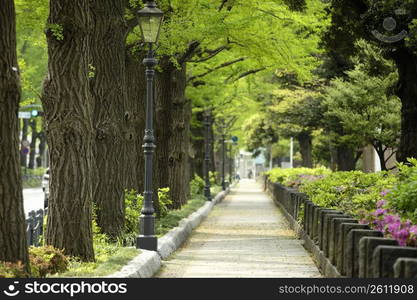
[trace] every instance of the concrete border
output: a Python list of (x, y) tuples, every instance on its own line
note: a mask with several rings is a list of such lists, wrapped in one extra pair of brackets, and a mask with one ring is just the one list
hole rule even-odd
[(157, 252), (153, 251), (141, 250), (141, 253), (134, 258), (129, 262), (118, 272), (105, 276), (108, 278), (149, 278), (159, 271), (162, 265), (162, 260), (165, 259), (175, 251), (187, 240), (193, 229), (197, 227), (208, 215), (216, 204), (220, 203), (232, 189), (228, 187), (226, 191), (222, 191), (216, 195), (212, 201), (206, 203), (196, 211), (179, 222), (179, 226), (172, 229), (163, 236), (158, 239), (158, 248)]

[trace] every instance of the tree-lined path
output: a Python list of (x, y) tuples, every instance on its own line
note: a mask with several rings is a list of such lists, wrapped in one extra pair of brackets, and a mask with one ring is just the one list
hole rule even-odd
[(208, 217), (193, 233), (186, 244), (181, 248), (169, 259), (163, 262), (163, 267), (156, 277), (275, 277), (321, 277), (319, 272), (308, 252), (303, 248), (302, 243), (288, 225), (284, 216), (269, 197), (264, 193), (259, 185), (253, 181), (243, 179), (222, 202), (216, 206)]

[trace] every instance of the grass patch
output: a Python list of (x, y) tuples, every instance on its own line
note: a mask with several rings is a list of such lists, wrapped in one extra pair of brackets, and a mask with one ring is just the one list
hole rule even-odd
[(109, 275), (120, 270), (126, 264), (140, 253), (140, 251), (132, 247), (116, 247), (115, 252), (110, 255), (101, 255), (98, 253), (96, 253), (96, 262), (81, 262), (75, 259), (71, 259), (70, 263), (69, 270), (56, 276), (57, 277), (97, 277)]
[[(159, 220), (156, 220), (156, 233), (158, 237), (160, 237), (167, 233), (170, 230), (178, 226), (179, 223), (182, 219), (187, 217), (196, 211), (206, 203), (206, 199), (203, 195), (199, 194), (194, 196), (193, 199), (189, 200), (186, 205), (185, 205), (179, 210), (174, 210), (170, 211), (167, 215)], [(222, 189), (220, 186), (212, 186), (211, 191), (214, 198)]]
[[(116, 243), (111, 243), (107, 241), (106, 237), (98, 232), (97, 226), (93, 223), (94, 241), (94, 248), (96, 261), (87, 263), (71, 257), (68, 271), (53, 276), (56, 277), (99, 277), (106, 276), (118, 271), (131, 260), (141, 252), (133, 247), (124, 247)], [(203, 195), (198, 194), (188, 201), (181, 209), (169, 211), (166, 216), (156, 221), (155, 227), (157, 236), (160, 237), (167, 233), (170, 230), (178, 226), (179, 222), (196, 211), (206, 203), (206, 199)], [(212, 189), (213, 197), (222, 190), (220, 186), (213, 186)]]
[(170, 230), (178, 226), (179, 223), (182, 219), (187, 217), (204, 205), (206, 201), (205, 197), (201, 195), (197, 195), (192, 199), (187, 202), (188, 203), (178, 210), (174, 210), (170, 211), (167, 215), (159, 220), (156, 220), (156, 233), (158, 237), (160, 237), (165, 234)]
[(23, 188), (36, 188), (41, 186), (42, 177), (46, 170), (46, 168), (28, 169), (26, 169), (22, 167), (22, 182)]
[(24, 189), (29, 188), (36, 188), (41, 187), (41, 179), (39, 178), (29, 178), (24, 180), (23, 180), (22, 184)]
[(211, 193), (213, 200), (215, 196), (222, 191), (222, 187), (218, 185), (214, 185), (216, 186), (212, 186), (211, 189)]

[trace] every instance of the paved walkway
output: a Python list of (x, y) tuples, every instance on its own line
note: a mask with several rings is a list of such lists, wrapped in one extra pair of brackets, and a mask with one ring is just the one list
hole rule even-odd
[(300, 277), (321, 277), (319, 272), (308, 252), (303, 247), (301, 241), (297, 239), (294, 232), (289, 228), (284, 216), (269, 197), (262, 191), (260, 186), (253, 181), (243, 179), (236, 188), (221, 203), (216, 206), (205, 221), (198, 227), (194, 231), (185, 245), (174, 253), (168, 260), (163, 262), (163, 267), (156, 277), (180, 278), (185, 277)]

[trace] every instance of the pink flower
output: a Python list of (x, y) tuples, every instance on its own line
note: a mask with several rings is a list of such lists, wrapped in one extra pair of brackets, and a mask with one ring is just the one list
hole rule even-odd
[(374, 213), (375, 216), (381, 216), (385, 214), (386, 212), (387, 214), (387, 209), (378, 208)]
[(382, 191), (381, 190), (380, 194), (383, 198), (384, 197), (391, 191), (388, 189), (386, 189)]
[(385, 215), (384, 218), (384, 222), (388, 224), (392, 223), (396, 223), (400, 222), (400, 217), (397, 215)]
[(416, 235), (417, 237), (417, 225), (412, 225), (414, 226), (411, 226), (409, 230), (411, 234)]
[(401, 225), (401, 223), (399, 222), (394, 222), (396, 223), (392, 223), (388, 224), (387, 228), (389, 233), (393, 234), (394, 236), (395, 232), (396, 232), (400, 229)]
[(359, 223), (365, 225), (369, 225), (369, 221), (363, 219), (359, 221)]
[(407, 241), (409, 236), (410, 235), (408, 230), (404, 229), (402, 229), (398, 231), (393, 233), (393, 237), (397, 240), (400, 246), (405, 246), (407, 245)]
[(376, 203), (377, 207), (378, 208), (382, 208), (385, 204), (386, 206), (386, 201), (384, 200), (380, 200)]

